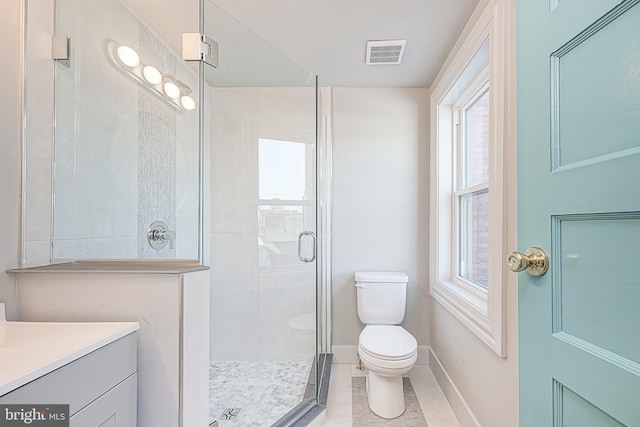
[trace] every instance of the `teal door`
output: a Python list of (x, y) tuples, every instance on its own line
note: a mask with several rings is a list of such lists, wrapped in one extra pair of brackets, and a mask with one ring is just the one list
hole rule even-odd
[(519, 277), (520, 427), (583, 427), (640, 426), (640, 1), (588, 0), (517, 0), (518, 98), (518, 239), (521, 251), (534, 245), (543, 248), (549, 255), (551, 269), (544, 275), (535, 277), (523, 272)]

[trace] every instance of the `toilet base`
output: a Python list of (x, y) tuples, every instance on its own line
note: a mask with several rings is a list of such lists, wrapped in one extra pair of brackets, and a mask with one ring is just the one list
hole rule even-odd
[(404, 413), (405, 407), (403, 384), (402, 376), (383, 376), (369, 370), (366, 380), (366, 388), (368, 403), (370, 408), (374, 413), (383, 418), (390, 419), (398, 417)]

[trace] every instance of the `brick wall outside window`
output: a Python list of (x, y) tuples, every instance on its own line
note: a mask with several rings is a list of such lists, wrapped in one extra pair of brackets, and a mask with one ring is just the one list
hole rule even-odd
[[(467, 134), (465, 151), (467, 155), (465, 168), (467, 185), (473, 185), (488, 181), (489, 167), (489, 91), (477, 100), (467, 111), (466, 115), (467, 123)], [(467, 238), (467, 243), (471, 245), (470, 258), (465, 277), (485, 286), (488, 286), (488, 221), (489, 203), (488, 192), (474, 193), (470, 209), (466, 211), (472, 216), (470, 234)]]

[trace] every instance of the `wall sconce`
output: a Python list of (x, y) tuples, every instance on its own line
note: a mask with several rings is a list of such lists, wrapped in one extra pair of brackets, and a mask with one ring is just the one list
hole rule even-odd
[(130, 47), (125, 45), (120, 45), (114, 42), (110, 42), (108, 50), (112, 61), (120, 70), (143, 86), (150, 90), (178, 109), (190, 111), (196, 109), (196, 101), (190, 96), (192, 92), (190, 87), (170, 74), (166, 74), (154, 66), (146, 65), (142, 62), (138, 53)]

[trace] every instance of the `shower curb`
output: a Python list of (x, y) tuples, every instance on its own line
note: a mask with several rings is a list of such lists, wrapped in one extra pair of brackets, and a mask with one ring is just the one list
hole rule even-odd
[(312, 407), (299, 418), (287, 424), (283, 425), (287, 427), (305, 427), (309, 425), (326, 410), (328, 395), (330, 377), (332, 364), (333, 354), (329, 353), (321, 353), (318, 358), (319, 359), (318, 368), (320, 371), (320, 382), (318, 392), (318, 397), (317, 404)]

